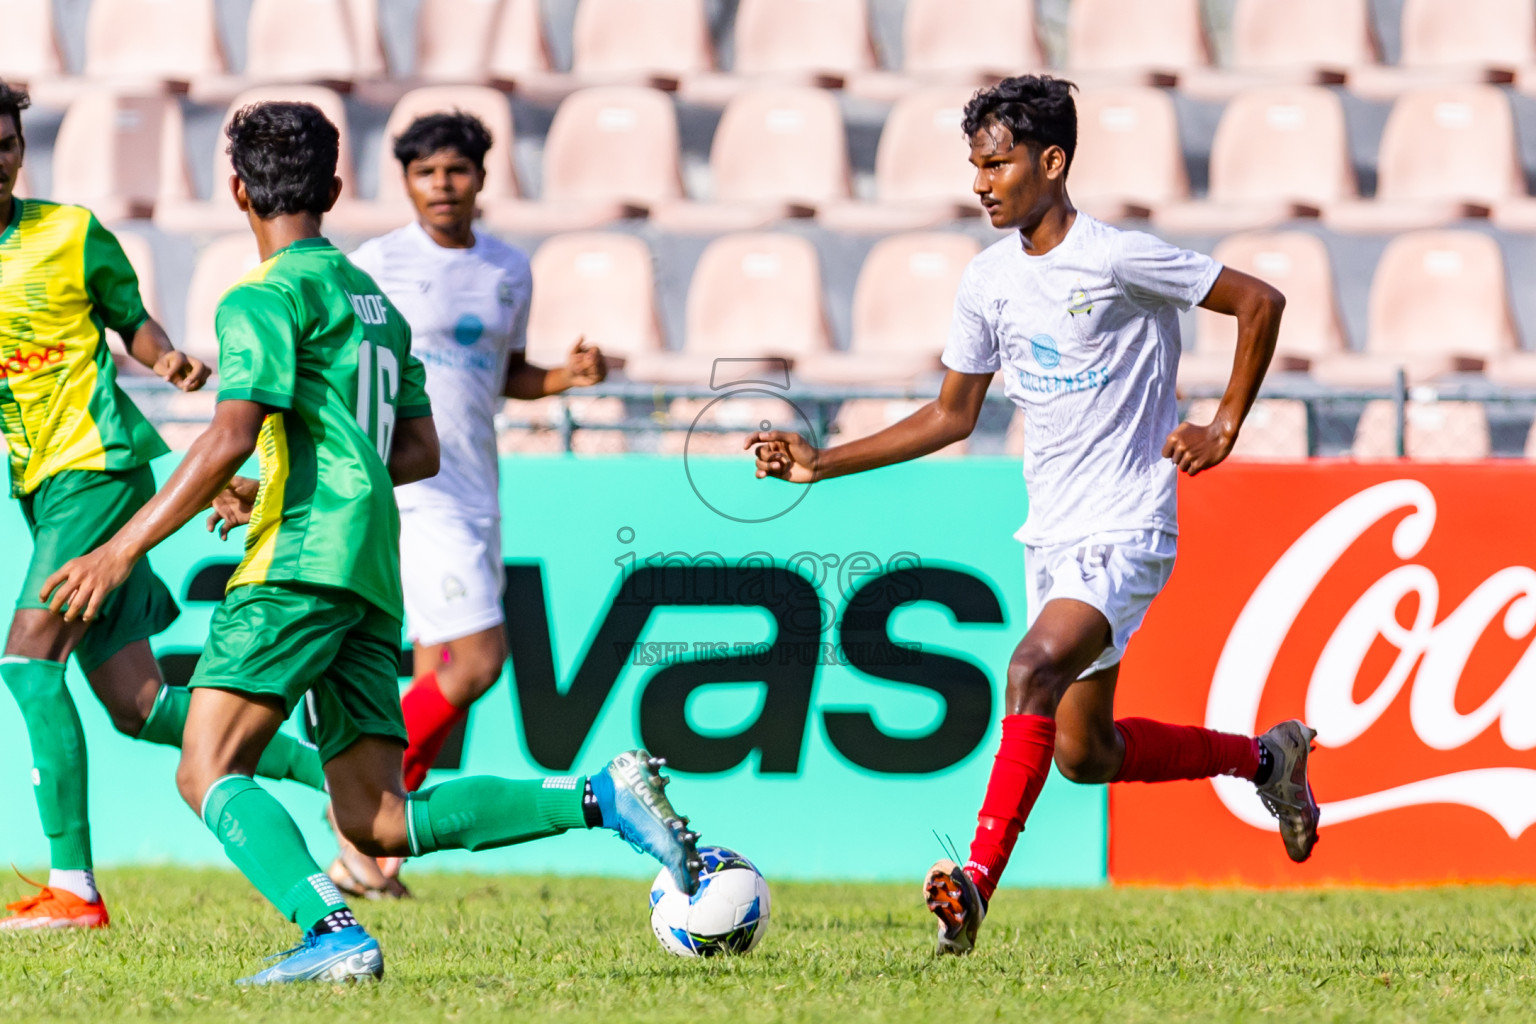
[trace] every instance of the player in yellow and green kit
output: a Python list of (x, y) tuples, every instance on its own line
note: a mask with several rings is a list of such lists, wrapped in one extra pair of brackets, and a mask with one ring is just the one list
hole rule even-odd
[[(32, 782), (42, 824), (50, 842), (51, 875), (37, 894), (9, 905), (0, 930), (106, 926), (109, 914), (95, 887), (87, 810), (87, 766), (81, 722), (63, 677), (71, 652), (119, 730), (139, 738), (179, 746), (190, 692), (165, 685), (146, 639), (162, 630), (179, 614), (170, 592), (145, 562), (101, 608), (90, 627), (50, 615), (40, 596), (45, 579), (68, 559), (89, 552), (123, 525), (155, 491), (149, 461), (168, 451), (160, 436), (119, 388), (104, 332), (121, 334), (130, 356), (185, 392), (201, 388), (209, 373), (202, 363), (174, 349), (162, 329), (145, 311), (135, 275), (116, 239), (85, 208), (14, 197), (13, 190), (25, 153), (20, 113), (27, 105), (27, 95), (0, 82), (0, 424), (9, 454), (10, 482), (32, 534), (34, 548), (0, 663), (0, 675), (22, 711), (33, 756)], [(285, 735), (263, 762), (264, 773), (324, 784), (315, 752)]]
[[(92, 619), (150, 549), (212, 503), (211, 525), (248, 525), (244, 559), (230, 581), (197, 671), (177, 785), (244, 874), (305, 936), (290, 956), (245, 982), (375, 979), (384, 973), (379, 944), (364, 931), (280, 804), (250, 777), (258, 756), (290, 712), (306, 697), (340, 831), (368, 856), (417, 856), (443, 849), (489, 849), (587, 827), (606, 827), (662, 862), (689, 893), (698, 889), (696, 836), (669, 805), (657, 761), (641, 750), (622, 753), (597, 774), (527, 781), (471, 776), (407, 794), (401, 778), (406, 736), (399, 696), (398, 657), (402, 633), (399, 522), (393, 487), (435, 475), (440, 457), (421, 364), (411, 353), (409, 327), (378, 286), (320, 235), (321, 220), (339, 195), (337, 129), (311, 104), (265, 103), (239, 110), (227, 127), (234, 199), (247, 214), (263, 263), (224, 296), (216, 317), (220, 346), (220, 395), (215, 417), (160, 492), (105, 545), (56, 571), (44, 585), (66, 620)], [(233, 475), (254, 449), (260, 453), (260, 484)]]

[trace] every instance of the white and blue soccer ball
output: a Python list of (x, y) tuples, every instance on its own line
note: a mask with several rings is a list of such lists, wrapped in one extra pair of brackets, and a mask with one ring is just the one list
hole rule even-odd
[(691, 897), (677, 887), (668, 869), (660, 871), (650, 890), (651, 923), (658, 940), (667, 951), (681, 957), (702, 957), (748, 953), (759, 943), (769, 924), (770, 896), (766, 880), (748, 859), (729, 849), (717, 846), (702, 846), (697, 849), (703, 863), (698, 891)]

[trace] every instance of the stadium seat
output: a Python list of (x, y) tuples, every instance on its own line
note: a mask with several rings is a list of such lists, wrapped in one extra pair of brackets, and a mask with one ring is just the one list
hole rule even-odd
[(359, 78), (365, 79), (382, 77), (388, 73), (379, 18), (380, 0), (347, 0), (347, 16), (353, 44), (354, 61)]
[[(485, 215), (491, 226), (516, 233), (544, 234), (584, 229), (629, 216), (642, 216), (654, 207), (679, 200), (682, 194), (677, 117), (668, 94), (644, 87), (612, 86), (579, 90), (559, 106), (548, 133), (544, 151), (542, 195), (539, 202), (506, 202), (486, 208)], [(603, 159), (593, 159), (599, 150)]]
[(34, 88), (65, 73), (65, 66), (56, 36), (53, 0), (8, 0), (3, 7), (4, 32), (0, 32), (0, 80), (24, 84)]
[(217, 32), (214, 0), (93, 0), (86, 21), (84, 75), (120, 88), (169, 86), (182, 92), (197, 80), (226, 75), (226, 66)]
[(353, 178), (353, 157), (346, 110), (341, 97), (329, 89), (311, 85), (274, 85), (252, 89), (237, 96), (227, 109), (212, 154), (211, 193), (206, 200), (195, 197), (184, 158), (180, 167), (168, 168), (155, 211), (156, 225), (167, 232), (189, 234), (206, 234), (242, 230), (248, 224), (231, 197), (228, 183), (233, 171), (225, 148), (223, 129), (238, 110), (249, 104), (266, 101), (306, 102), (315, 105), (338, 127), (340, 135), (338, 173), (342, 180), (341, 197), (332, 214), (340, 224), (349, 214), (348, 206), (356, 202)]
[[(1404, 407), (1404, 447), (1407, 458), (1440, 461), (1466, 461), (1490, 458), (1492, 448), (1488, 419), (1483, 404), (1478, 402), (1444, 401), (1425, 402), (1409, 400)], [(1388, 399), (1368, 402), (1357, 425), (1351, 455), (1364, 460), (1396, 457), (1396, 428), (1394, 403)]]
[(734, 23), (734, 63), (730, 74), (704, 74), (687, 77), (682, 84), (683, 97), (702, 104), (722, 105), (742, 89), (762, 82), (753, 79), (770, 79), (773, 83), (840, 87), (852, 75), (873, 70), (876, 64), (865, 0), (740, 0)]
[(829, 202), (846, 201), (850, 194), (850, 174), (845, 131), (838, 101), (826, 91), (807, 87), (759, 87), (741, 93), (726, 106), (713, 137), (710, 161), (714, 189), (710, 201), (669, 203), (653, 209), (653, 218), (661, 229), (681, 232), (710, 233), (757, 228), (786, 217), (807, 216)]
[(1328, 226), (1347, 231), (1400, 231), (1439, 226), (1462, 217), (1486, 217), (1494, 208), (1525, 196), (1525, 189), (1510, 103), (1498, 87), (1483, 85), (1456, 85), (1409, 92), (1396, 101), (1383, 131), (1378, 159), (1378, 183), (1375, 200), (1338, 203), (1323, 212)]
[(903, 62), (900, 73), (878, 71), (855, 74), (848, 79), (848, 90), (875, 99), (894, 99), (913, 89), (941, 85), (960, 85), (975, 89), (1011, 75), (1044, 69), (1047, 63), (1037, 39), (1031, 4), (992, 0), (907, 0), (902, 25)]
[(1490, 359), (1519, 350), (1510, 308), (1504, 261), (1498, 243), (1487, 235), (1470, 231), (1432, 230), (1401, 234), (1388, 244), (1376, 269), (1369, 298), (1369, 332), (1363, 356), (1339, 356), (1314, 366), (1314, 373), (1329, 383), (1380, 385), (1390, 381), (1397, 365), (1403, 367), (1411, 383), (1451, 373), (1481, 372)]
[[(1293, 231), (1231, 235), (1218, 244), (1211, 256), (1223, 265), (1261, 279), (1279, 289), (1287, 299), (1271, 373), (1310, 371), (1313, 363), (1345, 354), (1347, 345), (1339, 314), (1330, 258), (1323, 242), (1316, 235)], [(1179, 383), (1224, 386), (1231, 376), (1237, 335), (1235, 318), (1198, 308), (1194, 346), (1186, 350), (1180, 364)]]
[[(1230, 457), (1241, 460), (1301, 460), (1309, 457), (1306, 404), (1298, 400), (1260, 399), (1251, 408)], [(1218, 399), (1201, 399), (1192, 402), (1186, 420), (1198, 424), (1207, 424), (1213, 420), (1219, 404)]]
[(852, 331), (848, 350), (804, 357), (795, 367), (797, 377), (832, 384), (906, 384), (923, 375), (942, 371), (939, 359), (947, 337), (959, 282), (966, 266), (982, 248), (974, 238), (956, 233), (924, 232), (887, 237), (876, 244), (864, 260), (853, 295)]
[[(540, 0), (501, 0), (490, 38), (490, 50), (485, 71), (498, 84), (520, 84), (525, 78), (547, 76), (552, 66), (548, 48), (544, 38), (540, 10)], [(450, 26), (460, 0), (443, 0), (450, 15)]]
[(886, 232), (933, 227), (953, 220), (979, 217), (982, 211), (972, 188), (975, 173), (969, 162), (969, 149), (961, 128), (964, 106), (973, 92), (968, 86), (935, 86), (908, 93), (894, 105), (882, 129), (875, 160), (875, 203), (831, 203), (817, 212), (825, 226), (841, 232)]
[(1177, 80), (1179, 72), (1187, 68), (1207, 66), (1210, 62), (1198, 0), (1076, 0), (1071, 5), (1068, 23), (1068, 69), (1080, 85), (1129, 84), (1173, 85)]
[(1078, 145), (1068, 179), (1068, 190), (1076, 206), (1106, 221), (1148, 216), (1157, 208), (1187, 199), (1189, 187), (1174, 105), (1167, 92), (1143, 86), (1087, 90), (1078, 99)]
[(1184, 234), (1210, 234), (1269, 227), (1297, 217), (1318, 217), (1324, 208), (1357, 197), (1355, 177), (1349, 154), (1343, 107), (1335, 92), (1316, 86), (1280, 86), (1244, 91), (1226, 106), (1214, 137), (1209, 166), (1210, 183), (1206, 201), (1161, 208), (1154, 215), (1159, 229)]
[(220, 299), (229, 288), (261, 262), (254, 238), (247, 232), (219, 237), (204, 247), (200, 253), (188, 287), (184, 334), (180, 342), (185, 351), (216, 367), (218, 358), (218, 346), (215, 328), (215, 315)]
[(711, 242), (700, 257), (690, 284), (685, 312), (686, 334), (683, 351), (637, 356), (629, 366), (630, 375), (638, 379), (708, 384), (714, 359), (721, 357), (750, 360), (799, 358), (832, 350), (831, 336), (822, 308), (820, 263), (814, 247), (803, 237), (778, 233), (747, 233), (723, 236)]
[(601, 81), (651, 84), (674, 89), (680, 77), (712, 71), (714, 64), (708, 21), (703, 0), (581, 0), (576, 10), (572, 41), (574, 74), (585, 82)]
[(579, 338), (602, 348), (618, 370), (637, 354), (663, 351), (651, 253), (642, 239), (625, 234), (589, 232), (554, 236), (542, 244), (532, 258), (534, 289), (528, 324), (528, 360), (539, 366), (563, 366), (572, 347)]
[(332, 221), (346, 230), (363, 234), (381, 233), (410, 222), (414, 213), (406, 194), (401, 167), (393, 154), (393, 142), (416, 118), (433, 113), (460, 111), (477, 116), (492, 134), (492, 146), (485, 156), (486, 179), (480, 199), (482, 211), (490, 206), (517, 200), (519, 191), (512, 160), (514, 133), (512, 107), (506, 94), (489, 86), (424, 86), (406, 93), (393, 107), (379, 145), (376, 199), (370, 203), (356, 202)]
[(1366, 68), (1350, 78), (1351, 89), (1366, 96), (1389, 97), (1410, 88), (1461, 83), (1510, 83), (1519, 71), (1536, 61), (1536, 8), (1524, 0), (1403, 0), (1400, 24), (1401, 54), (1397, 67)]
[(247, 78), (265, 82), (349, 83), (366, 73), (358, 58), (359, 47), (348, 0), (253, 0), (247, 25), (247, 49), (245, 71)]
[[(489, 73), (490, 52), (503, 6), (498, 0), (420, 0), (415, 23), (415, 76), (426, 81), (459, 83), (484, 81)], [(538, 23), (535, 13), (534, 32), (537, 39)]]
[(175, 116), (172, 101), (160, 95), (125, 96), (104, 88), (85, 92), (71, 104), (62, 121), (53, 149), (51, 199), (90, 207), (103, 222), (151, 216), (161, 187), (161, 165), (167, 119)]
[(1180, 74), (1180, 92), (1203, 98), (1230, 98), (1250, 88), (1279, 85), (1340, 84), (1378, 63), (1376, 43), (1372, 32), (1370, 0), (1238, 0), (1232, 10), (1230, 62), (1228, 68), (1190, 69)]

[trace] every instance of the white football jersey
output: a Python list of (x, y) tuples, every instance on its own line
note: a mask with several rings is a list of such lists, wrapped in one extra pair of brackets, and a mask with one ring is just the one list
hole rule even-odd
[(524, 350), (532, 284), (529, 261), (524, 252), (479, 232), (471, 249), (454, 249), (438, 246), (416, 222), (366, 243), (349, 258), (376, 281), (413, 329), (411, 352), (423, 362), (441, 449), (441, 467), (436, 477), (396, 488), (401, 509), (434, 506), (455, 509), (467, 515), (497, 515), (497, 450), (494, 418), (501, 407), (509, 353)]
[(1029, 545), (1054, 545), (1106, 531), (1154, 529), (1177, 533), (1176, 466), (1162, 456), (1163, 444), (1177, 425), (1175, 385), (1181, 345), (1177, 314), (1205, 299), (1223, 267), (1208, 256), (1175, 247), (1144, 233), (1120, 231), (1079, 211), (1063, 242), (1046, 254), (1027, 255), (1017, 232), (988, 248), (971, 261), (962, 278), (943, 361), (948, 368), (967, 373), (1003, 372), (1006, 394), (1024, 411), (1024, 470), (1030, 513), (1016, 536)]

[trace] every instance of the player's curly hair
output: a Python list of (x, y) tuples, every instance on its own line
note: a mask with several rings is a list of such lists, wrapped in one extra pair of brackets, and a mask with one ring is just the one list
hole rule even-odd
[(996, 85), (978, 91), (965, 107), (962, 126), (967, 139), (988, 125), (994, 123), (1009, 129), (1016, 143), (1024, 141), (1036, 155), (1051, 146), (1059, 146), (1065, 154), (1066, 168), (1070, 170), (1077, 143), (1077, 112), (1071, 92), (1077, 87), (1072, 82), (1046, 75), (1024, 75), (1005, 79)]
[(339, 150), (339, 131), (316, 106), (307, 103), (265, 102), (244, 107), (235, 114), (225, 131), (229, 143), (227, 150), (236, 174), (245, 186), (252, 210), (262, 219), (305, 212), (321, 217), (329, 209)]
[(29, 108), (31, 100), (28, 93), (23, 89), (0, 81), (0, 117), (10, 116), (23, 149), (26, 148), (22, 126), (21, 111)]
[(404, 170), (414, 160), (423, 159), (443, 150), (455, 151), (472, 162), (480, 170), (484, 170), (484, 158), (492, 144), (492, 136), (482, 121), (473, 115), (457, 110), (450, 113), (435, 113), (416, 118), (394, 141), (393, 154)]

